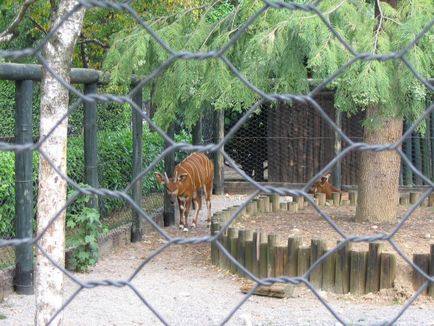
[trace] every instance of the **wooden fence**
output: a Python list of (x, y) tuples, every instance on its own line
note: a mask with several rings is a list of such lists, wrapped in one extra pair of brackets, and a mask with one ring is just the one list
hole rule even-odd
[[(284, 240), (275, 234), (265, 234), (252, 230), (229, 227), (222, 235), (219, 240), (228, 252), (244, 267), (254, 275), (260, 278), (287, 276), (291, 277), (303, 276), (312, 264), (325, 255), (329, 254), (325, 239), (315, 238), (310, 240), (310, 246), (303, 245), (303, 238), (298, 236), (290, 237)], [(397, 259), (395, 254), (382, 252), (383, 244), (372, 242), (367, 251), (353, 250), (350, 243), (324, 258), (321, 263), (309, 273), (308, 279), (315, 287), (340, 294), (350, 293), (357, 294), (363, 294), (393, 287), (397, 270)], [(248, 217), (271, 212), (283, 211), (295, 212), (307, 206), (307, 202), (301, 197), (295, 197), (291, 202), (282, 202), (279, 194), (269, 196), (261, 196), (253, 200), (244, 208), (240, 212), (238, 216)], [(211, 260), (213, 264), (227, 269), (231, 272), (244, 276), (243, 271), (227, 258), (213, 242), (211, 246)], [(211, 229), (212, 234), (216, 234), (230, 218), (240, 207), (235, 206), (213, 214)], [(434, 274), (434, 245), (431, 245), (431, 255), (415, 255), (414, 262), (429, 275)], [(413, 272), (413, 282), (415, 289), (420, 287), (426, 279), (417, 272)], [(349, 199), (344, 199), (344, 205), (356, 204), (357, 192), (350, 192)], [(327, 203), (321, 194), (316, 198), (320, 205)], [(402, 197), (412, 201), (416, 201), (417, 195)], [(426, 288), (434, 298), (434, 285)], [(335, 196), (333, 204), (342, 204)]]

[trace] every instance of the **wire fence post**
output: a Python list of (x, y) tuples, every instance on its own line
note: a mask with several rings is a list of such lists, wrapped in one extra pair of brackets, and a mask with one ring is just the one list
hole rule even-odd
[[(96, 120), (97, 114), (96, 101), (84, 101), (84, 151), (85, 173), (85, 182), (90, 186), (95, 188), (99, 187), (98, 177), (97, 154), (97, 125)], [(95, 82), (90, 84), (85, 84), (84, 89), (84, 95), (96, 94), (97, 90), (97, 86)], [(88, 203), (88, 207), (98, 209), (98, 197), (93, 195), (91, 199)]]
[[(25, 150), (21, 151), (16, 151), (15, 170), (15, 177), (16, 191), (15, 196), (16, 238), (20, 239), (32, 237), (33, 203), (32, 176), (32, 150)], [(17, 144), (32, 144), (32, 104), (33, 82), (30, 80), (16, 81), (16, 126), (15, 131)], [(15, 247), (16, 261), (16, 266), (14, 282), (15, 289), (18, 294), (24, 294), (28, 295), (33, 294), (33, 265), (32, 244), (22, 244)]]
[[(140, 112), (133, 108), (132, 113), (132, 123), (133, 145), (133, 167), (132, 178), (133, 180), (143, 171), (143, 120)], [(137, 242), (142, 240), (142, 220), (138, 212), (134, 209), (132, 209), (132, 219), (131, 238), (131, 242)], [(132, 197), (135, 203), (140, 207), (142, 207), (142, 178), (138, 178), (132, 188)], [(135, 104), (142, 110), (143, 105), (142, 90), (140, 89), (133, 94), (132, 99)]]

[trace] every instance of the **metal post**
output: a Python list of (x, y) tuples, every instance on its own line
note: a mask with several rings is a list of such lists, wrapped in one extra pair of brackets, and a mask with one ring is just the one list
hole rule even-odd
[[(133, 171), (132, 178), (134, 179), (142, 172), (143, 166), (143, 120), (141, 114), (134, 109), (132, 111), (132, 122), (133, 144)], [(141, 241), (142, 237), (142, 227), (143, 221), (138, 212), (133, 208), (132, 214), (131, 242)], [(140, 207), (142, 207), (142, 177), (132, 186), (132, 196), (135, 203)], [(140, 88), (132, 97), (133, 102), (142, 110), (143, 103), (142, 102), (142, 91)]]
[[(214, 193), (218, 195), (224, 194), (224, 158), (220, 151), (215, 153), (214, 160)], [(215, 111), (215, 118), (216, 116), (215, 123), (216, 128), (215, 131), (215, 143), (219, 143), (224, 137), (224, 110)], [(223, 150), (223, 148), (220, 149)]]
[[(32, 226), (33, 214), (32, 210), (33, 202), (32, 179), (32, 151), (30, 150), (16, 152), (15, 168), (16, 178), (15, 208), (16, 222), (16, 239), (32, 238)], [(16, 144), (27, 144), (32, 143), (32, 100), (33, 82), (30, 80), (16, 81), (16, 136)], [(31, 244), (20, 245), (15, 248), (16, 260), (16, 265), (14, 283), (15, 289), (18, 294), (23, 294), (28, 295), (33, 294), (33, 257)]]
[[(98, 187), (99, 185), (98, 179), (97, 156), (97, 137), (96, 114), (96, 101), (84, 101), (84, 150), (85, 172), (85, 183), (92, 187)], [(85, 84), (84, 93), (86, 94), (96, 94), (97, 90), (96, 82), (91, 84)], [(89, 207), (98, 209), (98, 199), (95, 195), (88, 204)]]
[[(341, 160), (339, 159), (336, 163), (335, 167), (334, 168), (334, 172), (332, 175), (332, 180), (333, 184), (337, 189), (341, 189), (342, 183), (342, 178), (341, 174), (342, 170), (341, 165)], [(342, 144), (341, 137), (337, 131), (335, 131), (335, 142), (334, 146), (335, 156), (339, 155), (342, 149)], [(335, 122), (338, 127), (342, 130), (342, 113), (336, 108), (335, 110), (336, 118)]]
[[(404, 185), (410, 186), (413, 185), (413, 172), (406, 163), (404, 165), (403, 163), (403, 168), (404, 172), (403, 173)], [(412, 162), (412, 135), (410, 135), (410, 137), (405, 139), (404, 142), (404, 152), (407, 158)], [(404, 127), (404, 131), (408, 130), (409, 126), (410, 128), (410, 123), (406, 120), (405, 119)]]
[[(164, 226), (169, 226), (175, 224), (175, 206), (171, 203), (170, 198), (166, 191), (164, 191), (164, 205), (163, 214)], [(168, 176), (172, 176), (173, 171), (175, 166), (175, 160), (174, 153), (172, 152), (165, 156), (164, 161), (165, 167), (165, 171)], [(174, 131), (175, 129), (173, 123), (167, 131), (167, 135), (172, 139), (174, 138)], [(165, 141), (165, 148), (167, 148), (171, 145)]]

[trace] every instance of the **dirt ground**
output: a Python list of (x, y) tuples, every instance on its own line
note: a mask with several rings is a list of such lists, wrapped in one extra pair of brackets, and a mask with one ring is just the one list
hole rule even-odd
[[(244, 280), (210, 264), (210, 246), (206, 243), (170, 246), (142, 266), (143, 262), (167, 242), (156, 230), (145, 237), (143, 241), (114, 251), (102, 260), (87, 274), (72, 274), (82, 282), (95, 282), (101, 285), (82, 290), (64, 310), (64, 325), (190, 325), (220, 325), (226, 322), (231, 312), (236, 309), (233, 316), (228, 320), (227, 325), (263, 326), (282, 325), (376, 325), (390, 322), (400, 314), (404, 303), (409, 301), (407, 294), (403, 295), (397, 289), (362, 296), (342, 295), (319, 291), (321, 297), (338, 317), (342, 324), (332, 314), (307, 288), (301, 285), (295, 297), (282, 299), (254, 296), (247, 299), (239, 290)], [(281, 214), (269, 215), (249, 221), (248, 225), (254, 225), (256, 229), (262, 228), (285, 235), (289, 230), (320, 230), (321, 234), (332, 236), (333, 232), (322, 224), (320, 219), (307, 209), (298, 214), (298, 218)], [(32, 325), (35, 308), (35, 296), (19, 296), (12, 293), (0, 306), (0, 325)], [(409, 307), (394, 325), (434, 326), (434, 302), (429, 298), (421, 297)], [(193, 237), (197, 239), (209, 234), (204, 221), (205, 217), (203, 213), (197, 229), (185, 233), (174, 227), (163, 228), (171, 238), (187, 239)], [(243, 196), (215, 196), (212, 209), (217, 210), (243, 202)], [(78, 284), (66, 277), (64, 295), (65, 301), (77, 290)], [(129, 286), (107, 286), (113, 282), (129, 279), (134, 274)], [(356, 231), (343, 216), (336, 219), (339, 224), (348, 224), (352, 235)], [(155, 314), (146, 306), (145, 302), (159, 313)], [(359, 226), (368, 230), (371, 225)]]

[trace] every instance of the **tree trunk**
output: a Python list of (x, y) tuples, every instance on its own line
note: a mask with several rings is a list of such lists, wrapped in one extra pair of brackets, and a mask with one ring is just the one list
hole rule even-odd
[[(44, 138), (55, 126), (55, 131), (44, 141), (41, 150), (51, 163), (41, 155), (39, 166), (39, 185), (37, 209), (37, 231), (38, 235), (45, 231), (44, 235), (37, 243), (44, 253), (38, 250), (36, 260), (35, 286), (36, 304), (35, 325), (46, 325), (63, 304), (63, 272), (53, 265), (44, 254), (49, 255), (58, 266), (64, 267), (65, 217), (64, 207), (66, 200), (66, 181), (54, 170), (53, 166), (66, 175), (67, 118), (60, 122), (61, 117), (67, 112), (69, 99), (68, 90), (63, 87), (44, 67), (41, 84), (40, 135)], [(82, 25), (84, 14), (84, 9), (80, 9), (61, 25), (44, 47), (43, 54), (49, 65), (64, 81), (69, 82), (69, 74), (71, 66), (73, 50)], [(58, 24), (67, 13), (73, 9), (78, 2), (74, 0), (63, 0), (59, 5), (54, 21), (54, 26)], [(59, 314), (51, 324), (59, 326), (62, 322), (62, 314)], [(60, 211), (59, 215), (45, 232), (46, 227), (49, 223)]]
[[(360, 165), (358, 179), (359, 192), (356, 213), (356, 221), (381, 222), (395, 222), (397, 215), (397, 211), (399, 199), (399, 189), (400, 155), (395, 151), (383, 151), (379, 152), (363, 151), (360, 156)], [(402, 118), (385, 118), (379, 127), (373, 129), (365, 127), (364, 136), (364, 141), (369, 144), (383, 144), (396, 142), (402, 135), (402, 128), (403, 122)], [(366, 120), (378, 115), (378, 107), (372, 107), (367, 110)]]

